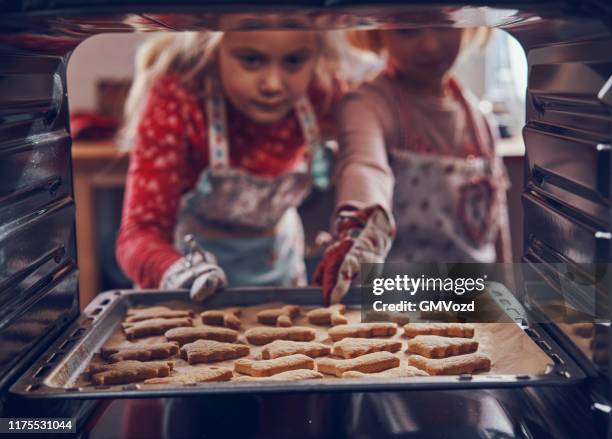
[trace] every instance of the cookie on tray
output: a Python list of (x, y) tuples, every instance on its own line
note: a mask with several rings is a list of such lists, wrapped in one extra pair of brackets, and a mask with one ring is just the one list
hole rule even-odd
[(332, 341), (338, 341), (344, 338), (350, 337), (353, 338), (365, 338), (388, 337), (396, 334), (397, 330), (397, 324), (389, 322), (375, 322), (371, 323), (359, 323), (334, 326), (328, 330), (328, 334)]
[(268, 360), (260, 360), (240, 359), (234, 362), (234, 370), (239, 373), (256, 377), (265, 377), (274, 375), (291, 370), (302, 369), (314, 369), (315, 364), (313, 359), (303, 354), (295, 354)]
[(432, 359), (417, 355), (411, 355), (408, 360), (410, 365), (425, 371), (431, 375), (455, 375), (468, 374), (479, 371), (489, 371), (491, 366), (491, 360), (487, 355), (480, 353), (467, 354), (440, 359)]
[(194, 384), (208, 382), (217, 382), (228, 381), (232, 378), (233, 374), (231, 369), (224, 367), (209, 366), (204, 368), (200, 367), (181, 372), (175, 372), (173, 375), (165, 377), (148, 379), (143, 382), (146, 384), (156, 384), (160, 385), (165, 384)]
[(254, 345), (264, 345), (272, 342), (276, 340), (310, 341), (314, 340), (316, 336), (316, 331), (312, 328), (297, 326), (292, 327), (258, 327), (249, 329), (245, 332), (245, 336), (248, 342)]
[(395, 368), (384, 370), (386, 371), (371, 373), (367, 373), (356, 371), (347, 371), (342, 374), (342, 378), (409, 378), (419, 376), (429, 376), (428, 373), (415, 367), (411, 366), (401, 366)]
[(163, 318), (157, 318), (139, 321), (137, 322), (124, 322), (122, 326), (127, 339), (132, 340), (136, 338), (141, 338), (161, 335), (171, 329), (181, 327), (191, 327), (193, 323), (192, 319), (188, 317), (183, 317), (179, 318), (171, 318), (167, 319)]
[(404, 330), (406, 336), (412, 338), (421, 335), (433, 335), (449, 337), (474, 338), (474, 326), (470, 324), (454, 323), (410, 323), (403, 326)]
[(179, 350), (179, 344), (172, 342), (166, 342), (162, 343), (142, 344), (137, 344), (121, 347), (103, 347), (101, 350), (102, 357), (112, 362), (116, 362), (128, 360), (146, 361), (167, 359), (178, 354)]
[(186, 317), (193, 318), (194, 312), (190, 310), (173, 310), (165, 306), (153, 306), (155, 307), (141, 308), (131, 308), (127, 310), (126, 317), (124, 322), (129, 323), (157, 318), (177, 318)]
[(347, 359), (361, 356), (367, 354), (380, 351), (387, 351), (393, 353), (402, 349), (402, 340), (384, 339), (352, 338), (348, 337), (333, 344), (333, 355)]
[(271, 376), (265, 377), (240, 376), (233, 379), (232, 381), (237, 381), (241, 382), (246, 381), (286, 381), (318, 379), (323, 378), (322, 374), (314, 370), (306, 369), (297, 369), (279, 373)]
[(91, 365), (89, 371), (91, 377), (91, 381), (96, 385), (116, 385), (137, 382), (152, 378), (168, 376), (173, 367), (172, 362), (144, 362), (129, 360), (115, 363), (99, 365)]
[(469, 338), (451, 337), (445, 337), (433, 335), (421, 335), (415, 337), (408, 341), (407, 345), (408, 347), (407, 352), (430, 358), (443, 358), (458, 355), (471, 353), (477, 350), (479, 345), (478, 341)]
[(225, 309), (208, 310), (201, 313), (202, 320), (204, 324), (214, 326), (223, 326), (230, 329), (238, 330), (241, 325), (240, 317), (242, 311), (238, 308), (229, 308)]
[(286, 305), (280, 308), (262, 310), (257, 313), (257, 321), (263, 324), (281, 327), (289, 327), (293, 325), (292, 319), (299, 315), (301, 309), (296, 305)]
[(209, 326), (197, 326), (195, 327), (189, 327), (175, 328), (165, 332), (164, 335), (169, 341), (173, 341), (182, 345), (193, 342), (197, 340), (212, 340), (221, 342), (234, 343), (238, 338), (238, 332), (232, 329)]
[(312, 358), (329, 355), (332, 349), (329, 346), (322, 343), (314, 342), (303, 342), (287, 340), (276, 340), (264, 346), (261, 354), (263, 359), (271, 359), (296, 354), (303, 354)]
[(309, 323), (316, 325), (326, 325), (335, 326), (348, 323), (347, 319), (344, 315), (347, 307), (343, 304), (335, 304), (325, 308), (319, 308), (309, 311), (306, 315)]
[(211, 340), (197, 340), (197, 341), (183, 345), (180, 350), (180, 356), (190, 364), (206, 363), (223, 361), (243, 357), (250, 354), (250, 348), (245, 345), (234, 343), (228, 343)]
[(400, 361), (397, 356), (389, 352), (383, 351), (368, 354), (350, 359), (342, 359), (322, 358), (317, 361), (317, 370), (325, 374), (334, 375), (341, 378), (345, 372), (352, 371), (357, 371), (367, 373), (371, 373), (383, 371), (387, 369), (395, 368), (400, 365)]

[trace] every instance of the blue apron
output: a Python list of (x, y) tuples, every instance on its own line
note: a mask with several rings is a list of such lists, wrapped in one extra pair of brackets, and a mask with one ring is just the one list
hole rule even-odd
[[(199, 245), (216, 257), (219, 265), (226, 273), (229, 286), (287, 286), (305, 284), (304, 245), (303, 228), (296, 208), (311, 191), (313, 183), (310, 163), (294, 171), (276, 177), (258, 176), (241, 169), (230, 167), (225, 102), (223, 95), (212, 92), (206, 100), (206, 112), (208, 124), (209, 154), (209, 167), (202, 172), (194, 189), (184, 195), (181, 203), (175, 237), (175, 244), (180, 251), (186, 252), (183, 236), (191, 233)], [(307, 97), (301, 97), (294, 109), (312, 157), (317, 157), (322, 149), (317, 122), (311, 105)]]

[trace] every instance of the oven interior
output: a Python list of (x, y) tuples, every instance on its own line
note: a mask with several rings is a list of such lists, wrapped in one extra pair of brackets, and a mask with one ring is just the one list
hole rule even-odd
[[(612, 259), (610, 221), (612, 117), (612, 7), (602, 2), (484, 2), (479, 6), (454, 7), (438, 5), (434, 8), (418, 2), (391, 2), (382, 6), (365, 2), (299, 2), (290, 6), (276, 2), (258, 2), (256, 6), (238, 2), (176, 2), (169, 6), (159, 2), (96, 2), (95, 6), (76, 1), (1, 1), (0, 6), (0, 284), (0, 387), (6, 390), (17, 381), (11, 392), (23, 396), (74, 398), (139, 396), (139, 389), (127, 388), (120, 392), (64, 390), (35, 392), (64, 357), (70, 359), (112, 320), (113, 309), (148, 301), (136, 291), (104, 293), (80, 313), (78, 275), (79, 260), (76, 250), (75, 211), (66, 73), (71, 52), (85, 39), (98, 33), (196, 30), (200, 29), (231, 30), (239, 26), (241, 14), (283, 15), (300, 14), (315, 29), (330, 29), (440, 25), (497, 27), (518, 39), (528, 56), (528, 81), (523, 136), (526, 147), (526, 168), (522, 199), (524, 210), (524, 263), (532, 265), (545, 284), (560, 291), (558, 266), (573, 267), (578, 271), (587, 264), (606, 264)], [(594, 322), (594, 335), (604, 355), (588, 356), (554, 323), (534, 325), (532, 338), (547, 345), (560, 360), (557, 374), (546, 385), (574, 384), (586, 379), (595, 384), (586, 388), (592, 400), (609, 401), (601, 384), (608, 382), (610, 326), (604, 319)], [(511, 383), (502, 379), (480, 383), (476, 380), (455, 380), (444, 383), (445, 387), (497, 387)], [(529, 288), (525, 290), (530, 313), (538, 313), (537, 298), (529, 302)], [(513, 377), (512, 385), (530, 386), (537, 381)], [(300, 391), (299, 387), (281, 387), (280, 391)], [(388, 382), (382, 389), (398, 388)], [(609, 286), (602, 296), (609, 297)]]

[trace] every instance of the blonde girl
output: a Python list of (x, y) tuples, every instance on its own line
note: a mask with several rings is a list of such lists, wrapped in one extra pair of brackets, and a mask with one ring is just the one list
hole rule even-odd
[[(479, 29), (439, 28), (355, 31), (348, 37), (357, 47), (378, 53), (386, 58), (386, 69), (373, 80), (343, 98), (339, 111), (339, 134), (340, 154), (336, 170), (337, 208), (340, 214), (376, 205), (396, 221), (395, 228), (379, 227), (376, 237), (396, 233), (392, 247), (387, 239), (377, 254), (378, 260), (409, 262), (484, 262), (509, 261), (509, 234), (505, 193), (507, 181), (501, 160), (495, 154), (495, 134), (473, 98), (461, 86), (453, 74), (452, 68), (459, 57), (487, 40), (487, 32)], [(321, 266), (324, 293), (331, 297), (332, 302), (340, 299), (359, 270), (359, 264), (346, 262), (353, 247), (339, 251), (337, 245), (364, 228), (363, 222), (342, 229), (329, 248)]]
[(117, 244), (117, 258), (125, 273), (141, 287), (189, 288), (193, 299), (200, 300), (228, 282), (232, 285), (290, 285), (304, 282), (303, 232), (296, 208), (312, 188), (310, 160), (321, 146), (321, 127), (342, 90), (339, 74), (339, 56), (324, 33), (302, 30), (259, 30), (234, 32), (191, 32), (155, 37), (142, 47), (137, 58), (137, 71), (127, 103), (124, 137), (132, 149), (121, 226)]

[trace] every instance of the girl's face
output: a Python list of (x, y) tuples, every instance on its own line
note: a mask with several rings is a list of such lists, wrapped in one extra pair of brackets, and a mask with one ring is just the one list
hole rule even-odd
[(381, 38), (383, 45), (387, 50), (390, 64), (405, 77), (417, 85), (437, 87), (441, 84), (455, 62), (460, 50), (462, 35), (462, 29), (452, 28), (427, 28), (423, 29), (401, 29), (381, 31)]
[(225, 94), (232, 104), (252, 120), (262, 124), (270, 124), (281, 120), (291, 111), (295, 102), (306, 93), (309, 84), (313, 77), (319, 50), (318, 38), (314, 32), (304, 31), (246, 31), (244, 32), (229, 32), (224, 35), (219, 47), (218, 56), (219, 73)]

